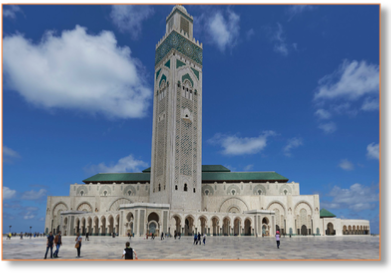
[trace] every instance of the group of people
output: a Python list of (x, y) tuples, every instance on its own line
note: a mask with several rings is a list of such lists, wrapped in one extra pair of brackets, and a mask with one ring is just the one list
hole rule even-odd
[(175, 241), (178, 236), (180, 240), (181, 236), (181, 233), (176, 231), (174, 233), (174, 240), (175, 238)]
[[(20, 239), (23, 239), (23, 237), (30, 237), (30, 240), (33, 236), (34, 238), (37, 237), (42, 237), (46, 234), (40, 233), (27, 233), (27, 232), (25, 233), (21, 232), (20, 234), (19, 232)], [(14, 236), (14, 237), (18, 235), (17, 233), (10, 233), (6, 234), (6, 240), (11, 240), (12, 237)]]
[(197, 245), (199, 243), (201, 245), (201, 236), (203, 239), (204, 246), (205, 244), (206, 240), (206, 236), (207, 235), (203, 234), (202, 237), (200, 232), (198, 232), (198, 236), (196, 232), (194, 235), (194, 239), (193, 246), (194, 244)]

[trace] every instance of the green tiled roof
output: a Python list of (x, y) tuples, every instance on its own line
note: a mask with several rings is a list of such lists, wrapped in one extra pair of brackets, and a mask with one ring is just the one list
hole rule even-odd
[(286, 178), (275, 172), (203, 172), (202, 175), (202, 181), (268, 181), (272, 182), (277, 181), (288, 181), (288, 178)]
[(148, 168), (143, 170), (142, 172), (145, 173), (150, 173), (151, 171), (151, 167)]
[(325, 209), (321, 209), (320, 214), (320, 218), (335, 217), (337, 216)]
[(221, 165), (202, 165), (202, 172), (230, 172), (230, 170), (225, 167)]
[(95, 175), (84, 180), (82, 181), (85, 182), (119, 182), (117, 183), (123, 182), (127, 182), (131, 181), (142, 182), (150, 181), (150, 173), (100, 173)]

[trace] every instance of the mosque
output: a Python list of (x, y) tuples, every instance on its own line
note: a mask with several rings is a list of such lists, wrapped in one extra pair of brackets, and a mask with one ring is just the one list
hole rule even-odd
[(77, 233), (103, 236), (115, 233), (122, 237), (131, 232), (136, 237), (144, 237), (147, 233), (159, 235), (163, 232), (173, 235), (175, 231), (187, 236), (200, 232), (210, 236), (252, 237), (274, 236), (276, 231), (294, 236), (316, 235), (321, 236), (332, 235), (337, 236), (359, 234), (370, 235), (370, 225), (368, 220), (353, 220), (341, 219), (325, 209), (320, 209), (319, 195), (300, 195), (300, 184), (272, 171), (262, 172), (232, 172), (222, 165), (202, 165), (202, 113), (203, 45), (193, 37), (193, 18), (183, 6), (176, 5), (166, 19), (166, 33), (156, 46), (154, 85), (152, 146), (151, 167), (139, 173), (100, 173), (84, 180), (82, 184), (70, 185), (70, 196), (48, 196), (45, 226), (45, 232), (62, 230), (63, 235), (73, 235)]

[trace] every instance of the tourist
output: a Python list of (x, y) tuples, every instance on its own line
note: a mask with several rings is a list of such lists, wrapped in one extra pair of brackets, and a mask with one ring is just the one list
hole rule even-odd
[(54, 238), (52, 232), (50, 232), (48, 237), (47, 238), (47, 247), (44, 259), (47, 259), (47, 254), (50, 248), (50, 258), (53, 258), (53, 244)]
[(279, 250), (280, 242), (280, 234), (278, 230), (276, 233), (276, 239), (277, 247)]
[(201, 246), (201, 236), (200, 232), (198, 232), (197, 243), (195, 244), (198, 244), (198, 242)]
[(131, 239), (131, 235), (128, 231), (127, 235), (129, 239), (130, 241)]
[(179, 237), (179, 241), (181, 237), (181, 235), (180, 231), (178, 235)]
[(89, 241), (89, 233), (87, 232), (85, 236), (85, 240), (88, 241)]
[(76, 242), (75, 247), (77, 250), (77, 258), (80, 258), (80, 251), (82, 243), (82, 236), (81, 238), (80, 233), (77, 233), (77, 236), (75, 240)]
[(58, 258), (58, 255), (60, 247), (62, 244), (61, 235), (61, 231), (58, 231), (58, 232), (55, 238), (54, 239), (54, 243), (56, 246), (56, 251), (54, 253), (54, 257), (57, 258)]
[(126, 242), (126, 248), (124, 249), (123, 254), (121, 258), (124, 258), (125, 256), (125, 260), (133, 260), (133, 254), (134, 252), (134, 256), (136, 260), (138, 259), (137, 255), (134, 249), (130, 247), (130, 243), (128, 242)]
[(174, 238), (176, 241), (177, 234), (176, 229), (174, 232)]
[(165, 239), (164, 238), (164, 233), (162, 231), (161, 236), (161, 240)]
[(203, 240), (204, 246), (206, 241), (206, 236), (207, 235), (203, 234)]
[(193, 245), (196, 244), (197, 244), (197, 240), (198, 238), (196, 233), (194, 233), (194, 240)]
[(113, 231), (112, 236), (114, 239), (115, 237), (115, 233)]

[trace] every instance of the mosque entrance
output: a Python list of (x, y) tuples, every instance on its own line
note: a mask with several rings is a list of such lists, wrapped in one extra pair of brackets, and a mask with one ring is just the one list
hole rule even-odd
[(308, 235), (307, 232), (307, 228), (304, 224), (301, 228), (301, 235)]
[(153, 222), (152, 221), (149, 225), (149, 233), (150, 233), (154, 234), (156, 230), (156, 224)]
[[(326, 235), (335, 235), (335, 232), (334, 227), (332, 223), (328, 223), (327, 226)], [(345, 227), (346, 229), (346, 226)]]

